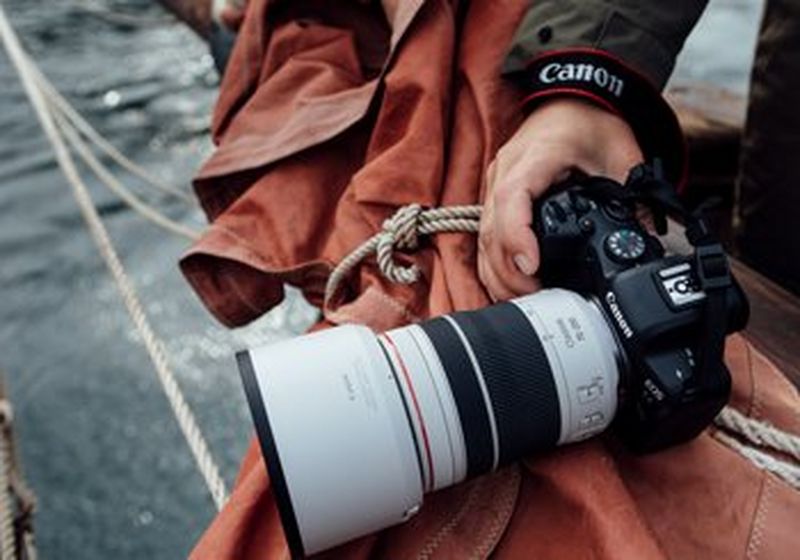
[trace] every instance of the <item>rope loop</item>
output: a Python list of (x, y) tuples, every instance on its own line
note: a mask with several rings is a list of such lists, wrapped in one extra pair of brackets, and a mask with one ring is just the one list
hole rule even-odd
[(422, 206), (416, 203), (399, 208), (394, 215), (386, 219), (383, 223), (383, 230), (384, 238), (391, 241), (398, 249), (405, 250), (415, 250), (418, 246), (418, 229), (423, 211)]
[(343, 259), (338, 264), (329, 276), (325, 291), (325, 309), (331, 309), (333, 299), (345, 277), (370, 255), (375, 253), (379, 270), (383, 276), (392, 282), (402, 284), (411, 284), (418, 281), (421, 273), (417, 265), (405, 266), (398, 265), (394, 259), (394, 250), (410, 252), (419, 249), (420, 235), (429, 235), (437, 233), (474, 233), (478, 231), (482, 207), (478, 205), (453, 206), (425, 209), (419, 204), (414, 203), (401, 207), (382, 223), (382, 230), (364, 242)]
[(405, 251), (415, 251), (419, 245), (419, 226), (422, 213), (422, 206), (418, 204), (411, 204), (401, 208), (393, 215), (383, 222), (382, 231), (378, 236), (376, 249), (377, 261), (382, 274), (393, 283), (410, 284), (416, 282), (419, 278), (419, 268), (415, 265), (406, 267), (396, 264), (393, 257), (394, 249)]

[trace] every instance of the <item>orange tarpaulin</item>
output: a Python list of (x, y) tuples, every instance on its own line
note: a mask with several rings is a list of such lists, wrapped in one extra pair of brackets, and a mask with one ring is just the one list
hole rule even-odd
[[(434, 206), (480, 203), (489, 161), (520, 122), (519, 93), (500, 77), (500, 66), (516, 26), (529, 4), (525, 1), (421, 1), (345, 2), (252, 0), (223, 82), (212, 125), (218, 148), (200, 172), (194, 185), (212, 223), (203, 237), (182, 259), (181, 269), (211, 311), (227, 325), (241, 325), (261, 315), (282, 299), (284, 281), (300, 287), (311, 301), (320, 304), (325, 281), (335, 263), (374, 232), (400, 206), (412, 203)], [(791, 558), (800, 546), (800, 494), (717, 441), (708, 432), (688, 444), (644, 457), (630, 455), (609, 436), (564, 448), (427, 497), (422, 511), (411, 521), (327, 553), (336, 558), (582, 558)], [(383, 329), (458, 309), (473, 309), (489, 303), (475, 272), (476, 238), (467, 234), (439, 234), (406, 259), (419, 265), (423, 280), (412, 286), (389, 285), (369, 263), (352, 276), (325, 324), (355, 321)], [(230, 500), (191, 553), (195, 559), (285, 558), (288, 553), (258, 445), (252, 442)], [(800, 432), (800, 397), (774, 366), (738, 336), (729, 339), (725, 357), (734, 377), (733, 405), (742, 412), (795, 433)]]

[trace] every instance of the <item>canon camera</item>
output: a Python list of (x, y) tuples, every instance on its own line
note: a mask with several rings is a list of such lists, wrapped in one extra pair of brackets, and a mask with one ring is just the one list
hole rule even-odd
[[(534, 206), (534, 227), (540, 246), (542, 291), (475, 311), (457, 312), (379, 334), (361, 325), (342, 326), (237, 354), (237, 359), (289, 546), (294, 556), (308, 555), (408, 519), (422, 506), (423, 495), (490, 471), (528, 455), (591, 437), (611, 427), (632, 450), (652, 451), (689, 440), (706, 428), (729, 398), (730, 376), (721, 358), (725, 334), (744, 328), (748, 313), (747, 300), (730, 273), (726, 256), (700, 219), (682, 210), (673, 189), (648, 167), (636, 168), (625, 186), (604, 178), (579, 178), (559, 187)], [(666, 214), (675, 213), (684, 220), (692, 252), (686, 255), (666, 255), (662, 243), (637, 220), (637, 209), (649, 208), (658, 233), (666, 233)]]

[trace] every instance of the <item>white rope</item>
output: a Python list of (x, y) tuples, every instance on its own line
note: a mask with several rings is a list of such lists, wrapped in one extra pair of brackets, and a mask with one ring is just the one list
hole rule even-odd
[(326, 284), (324, 300), (326, 309), (331, 304), (342, 282), (356, 266), (373, 253), (377, 255), (377, 262), (382, 274), (389, 280), (397, 283), (408, 284), (416, 282), (419, 277), (419, 271), (417, 266), (404, 267), (396, 264), (393, 258), (393, 250), (414, 250), (418, 247), (420, 235), (450, 232), (477, 232), (481, 213), (481, 206), (477, 205), (443, 207), (434, 209), (423, 209), (419, 204), (412, 204), (401, 208), (392, 216), (384, 221), (381, 231), (363, 243), (342, 260), (332, 272)]
[(87, 144), (80, 138), (75, 129), (61, 114), (53, 112), (52, 116), (72, 149), (79, 155), (100, 180), (104, 184), (131, 208), (147, 220), (172, 233), (193, 241), (199, 239), (200, 235), (197, 231), (169, 218), (141, 200), (131, 192), (96, 158)]
[(145, 184), (173, 196), (186, 200), (189, 196), (152, 178), (146, 171), (120, 153), (81, 117), (57, 91), (30, 59), (27, 55), (25, 59), (26, 71), (35, 77), (44, 97), (50, 102), (52, 116), (68, 144), (84, 161), (106, 187), (118, 196), (135, 211), (150, 222), (168, 231), (193, 241), (199, 239), (200, 233), (171, 219), (141, 200), (120, 181), (109, 170), (94, 154), (78, 132), (81, 132), (101, 150), (117, 163), (143, 179)]
[(726, 407), (714, 421), (717, 426), (738, 435), (754, 445), (771, 449), (787, 455), (800, 464), (800, 437), (782, 431), (768, 423), (759, 421), (748, 417), (731, 407)]
[(11, 487), (12, 461), (10, 440), (11, 406), (6, 400), (1, 400), (0, 405), (0, 560), (16, 560), (17, 556), (16, 537), (14, 524), (15, 518), (15, 505)]
[(800, 467), (776, 458), (762, 451), (746, 445), (726, 433), (717, 431), (713, 435), (717, 440), (734, 450), (747, 459), (757, 467), (772, 473), (780, 478), (796, 490), (800, 490)]
[(35, 560), (36, 552), (31, 518), (36, 506), (36, 499), (21, 476), (13, 437), (13, 409), (9, 400), (4, 398), (5, 392), (3, 378), (0, 379), (0, 560)]
[(123, 154), (107, 140), (84, 118), (74, 108), (45, 76), (27, 54), (23, 53), (25, 67), (35, 78), (51, 106), (69, 120), (79, 132), (85, 136), (94, 146), (103, 152), (118, 165), (142, 180), (144, 185), (179, 199), (192, 206), (197, 206), (197, 201), (191, 195), (161, 181)]
[(44, 131), (53, 148), (57, 160), (72, 189), (91, 234), (116, 283), (128, 311), (144, 343), (180, 427), (217, 508), (221, 509), (227, 497), (226, 487), (206, 442), (170, 368), (163, 345), (153, 331), (133, 286), (114, 248), (110, 238), (94, 205), (88, 190), (77, 171), (74, 162), (49, 110), (44, 95), (37, 86), (35, 77), (25, 63), (25, 54), (0, 4), (0, 36)]

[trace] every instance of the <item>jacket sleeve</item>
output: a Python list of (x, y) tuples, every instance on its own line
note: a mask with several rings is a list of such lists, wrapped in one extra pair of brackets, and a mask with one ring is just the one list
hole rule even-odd
[(669, 176), (676, 184), (685, 179), (686, 165), (683, 137), (674, 114), (660, 94), (674, 67), (675, 60), (686, 38), (705, 8), (707, 0), (535, 0), (518, 27), (503, 65), (503, 74), (521, 87), (526, 94), (524, 105), (527, 111), (548, 97), (565, 95), (582, 97), (621, 115), (632, 127), (647, 158), (663, 158)]
[(522, 70), (531, 59), (545, 52), (580, 47), (588, 47), (607, 52), (623, 60), (644, 75), (659, 89), (663, 88), (674, 67), (675, 60), (686, 38), (703, 12), (708, 0), (535, 0), (516, 32), (504, 69), (506, 73)]

